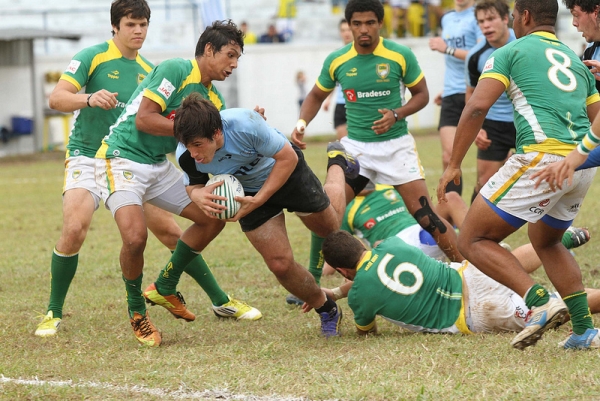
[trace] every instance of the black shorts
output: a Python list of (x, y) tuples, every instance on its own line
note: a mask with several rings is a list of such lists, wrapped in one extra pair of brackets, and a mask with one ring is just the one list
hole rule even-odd
[(442, 98), (440, 118), (438, 130), (442, 127), (448, 126), (457, 127), (462, 112), (465, 106), (465, 94), (455, 94)]
[(336, 106), (334, 112), (334, 128), (336, 128), (339, 126), (347, 123), (346, 115), (346, 111), (345, 104), (336, 104)]
[(516, 128), (512, 122), (504, 122), (486, 119), (485, 118), (482, 128), (487, 132), (487, 136), (492, 142), (487, 150), (477, 149), (477, 159), (492, 161), (504, 161), (506, 158), (510, 150), (515, 148)]
[[(257, 228), (286, 209), (290, 212), (315, 213), (325, 210), (329, 206), (330, 201), (320, 181), (307, 164), (305, 160), (302, 152), (299, 148), (292, 144), (294, 150), (298, 156), (298, 162), (296, 167), (284, 185), (276, 192), (262, 205), (244, 217), (239, 221), (243, 232), (251, 231)], [(253, 196), (257, 193), (246, 193), (245, 196)]]

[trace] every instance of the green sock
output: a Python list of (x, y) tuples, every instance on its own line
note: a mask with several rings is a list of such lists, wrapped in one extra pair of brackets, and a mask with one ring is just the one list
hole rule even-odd
[(567, 231), (564, 232), (561, 242), (567, 249), (571, 249), (574, 247), (574, 243), (571, 237), (571, 232)]
[(48, 311), (53, 311), (53, 318), (62, 318), (62, 310), (67, 293), (78, 266), (78, 254), (72, 255), (60, 255), (56, 249), (54, 249), (51, 261), (51, 290)]
[(178, 240), (175, 250), (166, 266), (161, 271), (155, 283), (159, 293), (163, 295), (175, 295), (177, 291), (176, 288), (182, 274), (190, 262), (198, 256), (198, 254), (182, 241)]
[(129, 280), (122, 276), (126, 289), (126, 296), (130, 317), (133, 317), (134, 312), (138, 312), (143, 316), (145, 316), (146, 312), (145, 300), (142, 294), (142, 281), (143, 273), (137, 279)]
[(217, 282), (210, 268), (205, 261), (201, 254), (195, 258), (186, 266), (184, 271), (189, 275), (197, 282), (210, 298), (212, 304), (216, 306), (220, 306), (228, 302), (229, 302), (229, 297), (221, 288)]
[(545, 304), (549, 301), (549, 293), (545, 288), (540, 285), (536, 283), (527, 291), (525, 298), (525, 302), (527, 307), (529, 308), (541, 306)]
[(589, 328), (594, 329), (592, 315), (587, 300), (587, 295), (585, 291), (581, 291), (569, 295), (563, 298), (563, 300), (568, 307), (574, 333), (580, 335), (584, 333)]
[(320, 285), (320, 281), (322, 274), (324, 264), (324, 260), (322, 250), (322, 245), (324, 241), (324, 238), (318, 236), (314, 233), (311, 232), (311, 243), (309, 265), (308, 269), (309, 271), (315, 279), (318, 285)]

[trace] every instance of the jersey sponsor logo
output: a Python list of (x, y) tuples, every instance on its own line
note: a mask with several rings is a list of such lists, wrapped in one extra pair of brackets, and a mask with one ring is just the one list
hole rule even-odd
[(346, 100), (349, 102), (356, 102), (357, 100), (356, 91), (353, 89), (346, 89), (348, 90), (344, 90), (344, 92), (346, 96)]
[(115, 70), (108, 73), (107, 76), (112, 79), (119, 79), (119, 71), (117, 70)]
[(568, 208), (567, 211), (569, 213), (577, 213), (579, 211), (580, 207), (580, 203), (576, 203)]
[(346, 71), (346, 76), (351, 77), (357, 76), (357, 69), (356, 67), (352, 67), (347, 73)]
[(158, 89), (158, 93), (159, 92), (167, 99), (169, 99), (173, 92), (174, 92), (175, 88), (170, 81), (169, 81), (165, 78), (164, 77)]
[(385, 191), (383, 195), (384, 198), (390, 201), (397, 201), (398, 199), (397, 193), (395, 190), (391, 189), (386, 191)]
[(66, 70), (66, 72), (68, 72), (72, 74), (75, 74), (81, 64), (81, 62), (77, 60), (71, 60), (71, 61)]
[(173, 110), (165, 117), (168, 119), (172, 121), (174, 121), (175, 115), (176, 114), (175, 110)]
[(123, 108), (125, 108), (126, 104), (124, 102), (118, 101), (116, 105), (116, 107)]
[(377, 222), (380, 222), (388, 218), (397, 214), (405, 212), (406, 208), (402, 206), (395, 209), (393, 209), (382, 215), (376, 217)]
[(384, 79), (389, 75), (390, 71), (390, 67), (389, 63), (383, 63), (381, 64), (377, 64), (376, 67), (376, 72), (378, 76), (382, 79)]
[(363, 224), (363, 227), (368, 230), (372, 229), (377, 223), (376, 222), (374, 218), (371, 218)]
[(539, 204), (540, 207), (545, 207), (549, 205), (550, 201), (550, 199), (546, 199), (542, 201)]
[(72, 174), (72, 178), (76, 180), (80, 177), (82, 173), (81, 170), (74, 170)]
[(378, 91), (372, 90), (374, 91), (364, 92), (356, 92), (356, 95), (358, 99), (367, 98), (372, 98), (390, 96), (392, 91), (388, 90), (382, 91)]
[(494, 68), (494, 61), (495, 57), (490, 57), (486, 62), (482, 71), (482, 73), (484, 73)]
[(137, 83), (138, 85), (145, 79), (146, 75), (139, 73), (138, 72), (137, 79)]

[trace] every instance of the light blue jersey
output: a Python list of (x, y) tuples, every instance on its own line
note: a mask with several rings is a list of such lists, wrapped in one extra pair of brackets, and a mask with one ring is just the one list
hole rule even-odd
[[(460, 12), (451, 11), (444, 15), (441, 20), (442, 32), (442, 37), (448, 46), (458, 49), (469, 50), (477, 43), (485, 39), (477, 23), (474, 13), (474, 6)], [(442, 97), (445, 97), (456, 94), (464, 94), (466, 90), (464, 75), (465, 62), (453, 56), (445, 55), (445, 66), (444, 87)]]
[(344, 93), (339, 84), (337, 84), (336, 87), (336, 104), (345, 104), (345, 100)]
[(259, 113), (248, 109), (235, 108), (225, 110), (220, 113), (222, 118), (224, 143), (223, 147), (217, 150), (212, 161), (206, 165), (191, 160), (195, 166), (196, 171), (190, 171), (189, 153), (184, 145), (179, 142), (176, 153), (177, 160), (184, 171), (184, 185), (194, 185), (194, 182), (190, 182), (190, 176), (197, 172), (215, 175), (220, 174), (233, 174), (241, 183), (245, 192), (255, 193), (259, 191), (271, 172), (275, 162), (273, 158), (288, 142), (287, 138), (279, 131), (269, 126)]
[[(486, 39), (476, 44), (469, 52), (465, 60), (465, 78), (468, 86), (475, 87), (483, 70), (487, 60), (496, 48), (492, 46)], [(513, 108), (511, 100), (507, 96), (504, 91), (502, 94), (489, 110), (486, 119), (504, 122), (513, 122)], [(516, 38), (513, 29), (509, 29), (509, 38), (507, 44), (517, 39)]]

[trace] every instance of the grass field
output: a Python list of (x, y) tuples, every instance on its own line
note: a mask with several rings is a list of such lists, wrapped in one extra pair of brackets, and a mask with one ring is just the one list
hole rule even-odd
[[(0, 345), (0, 398), (8, 400), (234, 399), (255, 400), (309, 399), (379, 400), (386, 399), (432, 400), (600, 399), (600, 377), (594, 367), (600, 360), (599, 352), (566, 352), (555, 345), (568, 334), (567, 326), (546, 334), (539, 344), (522, 352), (510, 348), (511, 334), (461, 336), (412, 334), (379, 319), (380, 336), (363, 339), (356, 337), (351, 312), (345, 300), (339, 301), (344, 312), (343, 337), (326, 340), (319, 336), (319, 320), (314, 313), (304, 314), (283, 302), (287, 292), (279, 285), (236, 225), (232, 224), (203, 252), (224, 290), (262, 310), (264, 318), (256, 322), (236, 322), (219, 320), (211, 313), (208, 299), (190, 277), (183, 278), (180, 288), (197, 319), (191, 323), (180, 322), (158, 306), (150, 309), (152, 320), (163, 332), (163, 345), (157, 349), (139, 348), (127, 320), (125, 295), (118, 260), (120, 238), (115, 223), (103, 206), (96, 214), (80, 256), (80, 264), (65, 305), (65, 313), (58, 337), (42, 339), (32, 334), (48, 301), (50, 256), (61, 229), (62, 154), (47, 154), (28, 159), (0, 160), (0, 256)], [(418, 145), (432, 195), (441, 172), (440, 146), (435, 136), (420, 136)], [(586, 286), (600, 287), (598, 260), (600, 253), (595, 240), (576, 251)], [(600, 187), (596, 181), (575, 223), (589, 227), (593, 237), (600, 234)], [(152, 237), (147, 246), (144, 284), (149, 284), (169, 258), (169, 253)], [(308, 262), (309, 234), (294, 215), (287, 215), (288, 227), (298, 261)], [(310, 164), (323, 178), (325, 166), (325, 143), (312, 143), (306, 152)], [(474, 181), (474, 153), (465, 164), (465, 198), (469, 197)], [(526, 242), (526, 232), (517, 232), (507, 240), (514, 247)], [(323, 278), (323, 286), (337, 286), (342, 278)], [(542, 270), (535, 277), (544, 284), (549, 283)]]

